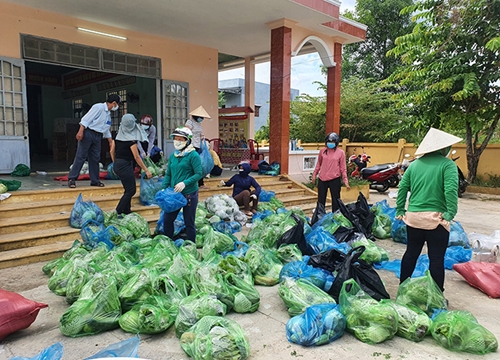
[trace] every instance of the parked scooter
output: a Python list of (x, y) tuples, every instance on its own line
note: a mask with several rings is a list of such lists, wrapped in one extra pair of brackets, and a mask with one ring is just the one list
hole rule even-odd
[(389, 163), (387, 164), (381, 164), (370, 167), (367, 167), (361, 170), (361, 178), (370, 181), (370, 189), (374, 189), (380, 192), (384, 192), (388, 190), (390, 186), (396, 187), (399, 183), (399, 175), (400, 163)]
[[(458, 165), (457, 165), (459, 185), (458, 188), (458, 197), (461, 198), (466, 190), (468, 183), (463, 173)], [(460, 158), (459, 156), (454, 158), (453, 157), (454, 154), (456, 154), (456, 150), (451, 151), (451, 158), (454, 162)]]
[(349, 157), (349, 163), (355, 165), (355, 168), (353, 172), (352, 170), (351, 176), (354, 177), (360, 177), (360, 171), (365, 168), (367, 167), (367, 163), (370, 162), (370, 156), (368, 156), (363, 150), (363, 154), (359, 155), (354, 154)]

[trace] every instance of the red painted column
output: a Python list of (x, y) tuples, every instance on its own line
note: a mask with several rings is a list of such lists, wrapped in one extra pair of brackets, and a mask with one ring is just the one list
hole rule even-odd
[(291, 28), (283, 27), (271, 29), (270, 84), (270, 145), (269, 154), (270, 162), (279, 161), (281, 168), (281, 173), (288, 174), (289, 154), (289, 137), (290, 115), (291, 57)]
[(326, 116), (326, 133), (335, 132), (338, 134), (340, 133), (340, 106), (341, 84), (342, 49), (342, 44), (338, 43), (334, 43), (334, 59), (336, 66), (328, 68), (327, 77), (327, 93)]

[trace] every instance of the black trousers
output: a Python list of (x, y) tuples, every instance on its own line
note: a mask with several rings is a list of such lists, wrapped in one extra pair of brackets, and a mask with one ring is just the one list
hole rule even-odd
[(332, 199), (332, 213), (339, 209), (339, 205), (337, 200), (340, 198), (341, 184), (340, 177), (327, 181), (323, 181), (318, 178), (318, 200), (321, 204), (325, 205), (328, 189), (330, 190), (330, 194)]
[(115, 158), (114, 167), (114, 171), (119, 178), (122, 184), (124, 189), (124, 193), (119, 202), (116, 208), (116, 212), (119, 214), (131, 214), (131, 201), (132, 197), (136, 194), (136, 181), (134, 173), (134, 161)]
[(407, 235), (408, 241), (406, 251), (402, 258), (401, 267), (400, 284), (412, 275), (425, 242), (427, 244), (430, 274), (440, 289), (444, 292), (444, 280), (445, 276), (444, 259), (445, 253), (448, 246), (449, 236), (449, 232), (443, 226), (439, 225), (436, 229), (430, 230), (425, 230), (411, 227), (407, 225)]

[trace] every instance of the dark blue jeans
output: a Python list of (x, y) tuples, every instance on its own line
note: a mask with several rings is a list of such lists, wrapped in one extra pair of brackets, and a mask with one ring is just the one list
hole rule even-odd
[(86, 160), (88, 161), (90, 180), (91, 184), (95, 184), (99, 183), (99, 164), (101, 152), (101, 143), (103, 138), (102, 134), (87, 128), (86, 127), (82, 140), (78, 141), (78, 145), (77, 150), (73, 164), (68, 176), (68, 180), (77, 180), (83, 165)]
[(407, 226), (407, 235), (408, 241), (406, 251), (402, 259), (401, 265), (400, 284), (412, 275), (419, 257), (421, 253), (424, 243), (427, 243), (427, 247), (429, 260), (429, 268), (431, 276), (442, 291), (444, 291), (444, 280), (445, 276), (444, 259), (445, 253), (448, 246), (450, 232), (440, 225), (436, 229), (430, 230), (424, 230)]
[[(186, 228), (186, 234), (188, 239), (194, 242), (196, 241), (196, 233), (195, 220), (196, 210), (198, 202), (198, 191), (194, 192), (186, 195), (184, 195), (188, 201), (187, 205), (183, 207), (183, 213), (184, 221)], [(164, 213), (164, 234), (173, 240), (174, 232), (174, 222), (177, 216), (181, 209), (170, 213)]]
[(127, 160), (116, 158), (113, 167), (114, 171), (119, 178), (121, 182), (124, 189), (124, 193), (119, 202), (116, 208), (116, 212), (119, 214), (131, 214), (131, 201), (132, 197), (136, 194), (136, 181), (134, 173), (134, 161)]

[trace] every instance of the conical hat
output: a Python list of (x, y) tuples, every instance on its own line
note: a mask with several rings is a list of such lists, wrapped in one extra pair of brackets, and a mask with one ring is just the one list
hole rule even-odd
[(202, 107), (204, 106), (199, 106), (199, 107), (193, 110), (188, 114), (191, 116), (197, 116), (205, 118), (210, 118), (210, 116), (207, 111)]
[(431, 127), (423, 139), (415, 153), (415, 155), (421, 155), (433, 152), (442, 149), (446, 148), (452, 145), (461, 141), (462, 139), (460, 138), (440, 130)]

